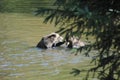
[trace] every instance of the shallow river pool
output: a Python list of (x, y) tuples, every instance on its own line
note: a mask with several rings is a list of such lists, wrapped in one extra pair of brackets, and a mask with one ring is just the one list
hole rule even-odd
[[(46, 50), (39, 49), (35, 47), (41, 38), (43, 36), (52, 32), (56, 31), (59, 28), (54, 27), (54, 25), (52, 24), (43, 24), (43, 18), (38, 17), (30, 14), (26, 14), (8, 13), (0, 13), (0, 80), (78, 80), (82, 79), (83, 76), (77, 76), (75, 77), (71, 74), (70, 73), (72, 69), (72, 68), (76, 68), (85, 67), (81, 65), (87, 65), (86, 61), (90, 59), (90, 57), (86, 57), (82, 55), (75, 56), (72, 50), (61, 48), (48, 49)], [(86, 64), (83, 63), (85, 62)]]

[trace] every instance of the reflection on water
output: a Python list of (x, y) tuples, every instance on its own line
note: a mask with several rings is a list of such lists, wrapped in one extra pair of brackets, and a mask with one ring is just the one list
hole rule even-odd
[[(50, 28), (52, 30), (47, 31), (48, 28), (45, 28), (49, 25), (40, 23), (39, 22), (42, 19), (31, 17), (27, 17), (16, 14), (12, 14), (8, 15), (7, 13), (7, 19), (9, 20), (5, 20), (8, 22), (1, 22), (5, 24), (0, 26), (3, 29), (0, 29), (1, 34), (0, 35), (0, 75), (0, 80), (34, 80), (38, 78), (38, 76), (40, 76), (39, 80), (50, 80), (45, 77), (45, 76), (50, 77), (48, 76), (58, 75), (61, 71), (60, 67), (66, 66), (68, 64), (77, 64), (84, 61), (89, 59), (89, 57), (85, 57), (80, 55), (76, 56), (73, 55), (69, 49), (57, 48), (44, 50), (36, 48), (35, 46), (41, 37), (42, 36), (54, 31), (55, 31), (54, 29)], [(36, 24), (37, 21), (39, 24)], [(38, 25), (42, 25), (43, 26), (38, 26)], [(29, 28), (32, 27), (32, 29)], [(34, 28), (33, 26), (34, 23)], [(33, 25), (30, 25), (31, 24)], [(49, 26), (50, 27), (50, 24)], [(22, 28), (19, 28), (20, 27)]]

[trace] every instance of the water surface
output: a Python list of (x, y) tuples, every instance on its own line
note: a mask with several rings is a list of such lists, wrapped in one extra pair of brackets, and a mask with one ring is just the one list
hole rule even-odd
[(31, 14), (27, 14), (7, 13), (0, 13), (0, 80), (68, 80), (66, 79), (72, 80), (74, 79), (77, 80), (81, 79), (78, 77), (74, 77), (70, 74), (69, 73), (73, 67), (77, 67), (79, 68), (78, 64), (81, 64), (90, 59), (90, 57), (86, 57), (82, 55), (75, 56), (73, 53), (73, 51), (69, 49), (62, 48), (46, 49), (48, 50), (39, 49), (35, 47), (41, 38), (43, 36), (52, 32), (56, 31), (59, 28), (54, 27), (54, 25), (52, 24), (43, 24), (43, 18), (38, 17), (34, 16)]

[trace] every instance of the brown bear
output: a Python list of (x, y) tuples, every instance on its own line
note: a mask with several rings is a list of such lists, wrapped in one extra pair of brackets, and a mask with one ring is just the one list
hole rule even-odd
[(64, 39), (63, 41), (63, 37), (62, 37), (57, 33), (52, 33), (48, 35), (43, 37), (39, 43), (37, 45), (38, 48), (47, 49), (47, 48), (58, 47), (60, 46), (66, 48), (64, 47), (69, 48), (78, 48), (86, 46), (85, 45), (85, 43), (81, 41), (80, 40), (80, 39), (74, 36), (70, 37), (66, 37), (65, 41)]
[(85, 45), (85, 43), (81, 41), (78, 37), (73, 36), (71, 37), (67, 37), (66, 40), (68, 49), (69, 48), (78, 48), (86, 46)]
[(60, 36), (60, 35), (56, 33), (52, 33), (48, 35), (43, 37), (39, 43), (37, 45), (38, 48), (42, 48), (45, 49), (54, 47), (59, 46), (64, 43), (63, 39), (64, 38)]

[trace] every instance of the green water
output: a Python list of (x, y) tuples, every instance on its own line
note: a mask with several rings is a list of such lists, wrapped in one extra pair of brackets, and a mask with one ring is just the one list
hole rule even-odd
[(81, 75), (75, 77), (71, 74), (70, 73), (72, 70), (72, 68), (85, 68), (89, 67), (86, 61), (90, 59), (89, 57), (85, 57), (80, 55), (76, 56), (73, 53), (72, 55), (72, 51), (68, 49), (60, 49), (62, 48), (51, 49), (45, 50), (39, 49), (35, 47), (41, 38), (41, 37), (57, 30), (59, 28), (54, 27), (54, 25), (52, 24), (43, 24), (43, 18), (34, 16), (35, 15), (30, 14), (26, 14), (8, 13), (0, 13), (0, 80), (83, 80), (81, 79), (85, 76), (85, 72)]

